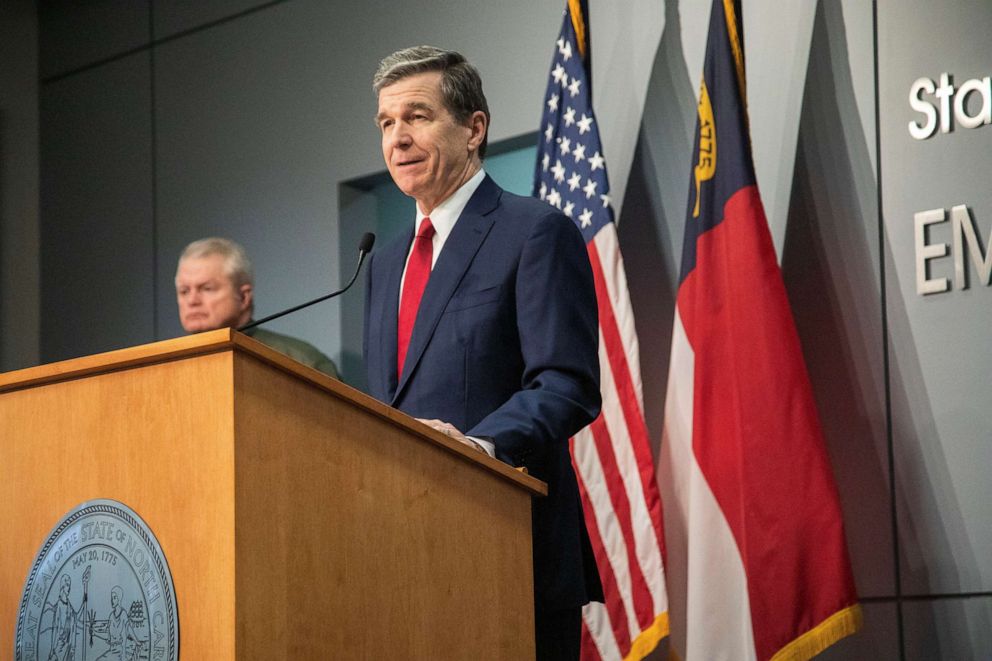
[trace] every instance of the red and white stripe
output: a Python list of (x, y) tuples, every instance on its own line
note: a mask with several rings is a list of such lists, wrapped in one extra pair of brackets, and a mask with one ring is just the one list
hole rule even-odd
[(732, 533), (699, 465), (695, 460), (692, 449), (695, 357), (676, 307), (665, 412), (665, 422), (659, 460), (660, 481), (666, 505), (665, 529), (668, 542), (668, 587), (673, 603), (685, 606), (672, 611), (673, 646), (687, 659), (728, 659), (752, 661), (755, 655), (745, 570)]
[(600, 418), (573, 438), (572, 457), (578, 479), (589, 532), (604, 588), (606, 604), (591, 603), (584, 611), (583, 659), (641, 659), (668, 633), (668, 603), (665, 585), (661, 502), (654, 474), (654, 465), (643, 415), (643, 401), (636, 332), (615, 224), (607, 223), (587, 246), (593, 271), (599, 308), (601, 383), (603, 402)]

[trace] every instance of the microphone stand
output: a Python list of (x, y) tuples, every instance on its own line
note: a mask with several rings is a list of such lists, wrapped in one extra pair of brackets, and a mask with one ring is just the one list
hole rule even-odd
[(375, 235), (371, 233), (365, 233), (362, 237), (359, 247), (359, 260), (353, 275), (348, 283), (341, 289), (268, 316), (256, 321), (250, 322), (236, 329), (241, 332), (254, 328), (260, 325), (337, 296), (345, 292), (353, 285), (356, 280), (366, 256), (370, 252), (375, 239)]

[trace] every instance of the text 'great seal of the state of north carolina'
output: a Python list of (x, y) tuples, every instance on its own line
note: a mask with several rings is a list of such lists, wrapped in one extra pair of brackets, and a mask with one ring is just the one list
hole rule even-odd
[(123, 661), (179, 661), (179, 632), (175, 591), (168, 565), (159, 543), (143, 520), (127, 506), (117, 501), (101, 499), (84, 502), (62, 518), (41, 545), (26, 580), (18, 612), (14, 657), (16, 661), (77, 661), (85, 659)]

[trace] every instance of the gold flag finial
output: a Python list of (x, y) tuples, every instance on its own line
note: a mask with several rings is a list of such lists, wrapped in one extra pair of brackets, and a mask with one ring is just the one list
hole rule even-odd
[(581, 7), (580, 0), (568, 0), (569, 10), (573, 26), (575, 32), (580, 55), (584, 61), (586, 57), (586, 36), (585, 21)]

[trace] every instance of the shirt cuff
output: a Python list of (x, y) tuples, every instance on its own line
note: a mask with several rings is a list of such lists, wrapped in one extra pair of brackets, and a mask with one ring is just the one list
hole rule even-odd
[(491, 457), (495, 458), (495, 445), (492, 441), (472, 436), (465, 436), (477, 444)]

